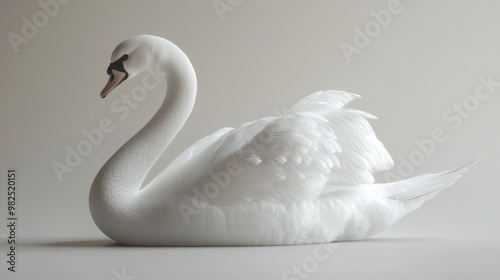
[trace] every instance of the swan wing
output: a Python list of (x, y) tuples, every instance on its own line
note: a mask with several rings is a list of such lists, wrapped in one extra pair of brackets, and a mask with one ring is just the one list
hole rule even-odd
[(264, 200), (278, 202), (289, 202), (314, 199), (322, 194), (374, 183), (373, 172), (388, 169), (393, 166), (393, 161), (381, 142), (377, 138), (367, 120), (374, 116), (358, 110), (342, 108), (345, 104), (359, 96), (341, 91), (322, 91), (313, 94), (303, 99), (282, 116), (265, 118), (244, 124), (224, 134), (191, 159), (188, 170), (183, 170), (192, 176), (196, 173), (196, 179), (189, 184), (189, 193), (205, 193), (213, 205), (227, 205)]
[(230, 131), (234, 129), (230, 127), (226, 127), (221, 129), (220, 129), (209, 135), (199, 140), (193, 144), (188, 148), (180, 154), (171, 162), (169, 166), (173, 167), (181, 165), (189, 161), (193, 158), (197, 156), (198, 154), (209, 146), (223, 135), (228, 133)]

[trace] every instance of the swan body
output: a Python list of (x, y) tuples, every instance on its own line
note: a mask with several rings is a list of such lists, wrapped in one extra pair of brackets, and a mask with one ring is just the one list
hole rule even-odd
[(158, 246), (214, 246), (304, 244), (363, 239), (382, 231), (456, 180), (469, 166), (450, 171), (423, 175), (397, 182), (382, 184), (375, 184), (372, 173), (392, 168), (393, 161), (381, 142), (377, 139), (367, 120), (375, 117), (362, 111), (344, 108), (345, 104), (360, 96), (342, 91), (323, 91), (307, 96), (282, 116), (268, 117), (247, 123), (235, 128), (223, 128), (198, 141), (180, 155), (147, 185), (141, 188), (148, 172), (184, 124), (193, 108), (197, 89), (195, 72), (189, 60), (181, 50), (166, 39), (148, 35), (141, 35), (130, 38), (119, 44), (113, 52), (108, 70), (110, 79), (100, 96), (105, 96), (125, 79), (131, 78), (149, 67), (163, 72), (167, 83), (167, 94), (159, 110), (150, 121), (109, 159), (98, 173), (92, 185), (89, 200), (92, 217), (99, 229), (110, 238), (123, 244)]

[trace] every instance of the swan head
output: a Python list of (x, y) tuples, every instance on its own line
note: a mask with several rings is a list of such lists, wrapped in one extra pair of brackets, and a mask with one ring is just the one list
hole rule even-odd
[(111, 91), (124, 81), (131, 78), (144, 71), (149, 67), (153, 66), (154, 61), (159, 61), (154, 51), (159, 45), (162, 39), (158, 37), (149, 35), (140, 35), (129, 38), (118, 44), (112, 53), (111, 57), (111, 61), (107, 69), (107, 73), (109, 76), (109, 80), (100, 94), (102, 98), (106, 97)]

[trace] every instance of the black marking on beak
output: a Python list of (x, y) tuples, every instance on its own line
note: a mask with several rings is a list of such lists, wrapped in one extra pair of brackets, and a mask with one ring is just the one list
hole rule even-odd
[[(112, 71), (113, 69), (121, 72), (127, 73), (124, 68), (123, 63), (125, 61), (130, 57), (128, 56), (130, 55), (126, 54), (124, 55), (115, 61), (111, 63), (107, 69), (107, 73), (108, 75), (112, 75)], [(128, 74), (127, 75), (128, 77)]]

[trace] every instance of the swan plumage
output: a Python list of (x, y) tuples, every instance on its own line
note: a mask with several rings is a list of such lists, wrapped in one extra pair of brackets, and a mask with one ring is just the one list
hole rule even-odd
[(367, 112), (343, 107), (359, 95), (341, 91), (320, 91), (307, 96), (281, 116), (272, 116), (245, 123), (235, 128), (223, 128), (196, 142), (182, 153), (148, 184), (141, 188), (146, 176), (153, 165), (179, 131), (191, 112), (196, 94), (196, 77), (190, 61), (181, 50), (166, 39), (149, 35), (141, 35), (124, 40), (113, 52), (109, 70), (110, 80), (101, 94), (103, 98), (119, 84), (149, 67), (155, 67), (164, 72), (167, 83), (167, 92), (164, 102), (152, 120), (109, 159), (94, 179), (90, 193), (90, 210), (96, 225), (108, 236), (118, 242), (135, 245), (168, 246), (268, 245), (319, 243), (367, 238), (385, 229), (459, 178), (471, 165), (440, 173), (423, 175), (397, 182), (378, 184), (374, 182), (373, 173), (391, 168), (394, 164), (390, 155), (376, 136), (368, 120), (376, 118)]

